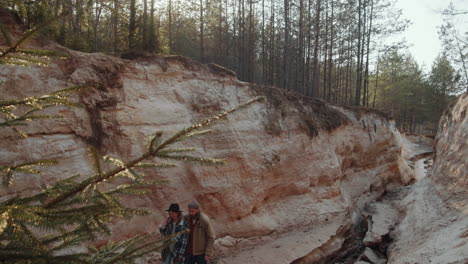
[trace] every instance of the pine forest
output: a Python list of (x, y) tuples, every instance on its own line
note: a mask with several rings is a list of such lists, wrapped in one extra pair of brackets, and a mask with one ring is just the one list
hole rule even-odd
[(467, 56), (468, 42), (466, 32), (457, 32), (454, 27), (457, 17), (466, 16), (466, 11), (456, 9), (451, 5), (441, 12), (444, 17), (444, 24), (440, 26), (439, 34), (443, 44), (443, 50), (426, 72), (407, 51), (405, 42), (397, 38), (411, 22), (401, 17), (401, 12), (392, 0), (295, 0), (274, 1), (256, 0), (132, 0), (128, 1), (58, 0), (26, 1), (2, 0), (2, 5), (17, 11), (27, 27), (32, 28), (54, 17), (63, 16), (42, 33), (66, 47), (87, 52), (101, 52), (120, 56), (131, 53), (176, 54), (186, 56), (205, 63), (215, 63), (234, 71), (240, 80), (267, 86), (279, 87), (336, 104), (350, 106), (363, 106), (380, 110), (396, 120), (398, 128), (403, 131), (433, 135), (442, 111), (456, 95), (468, 90)]

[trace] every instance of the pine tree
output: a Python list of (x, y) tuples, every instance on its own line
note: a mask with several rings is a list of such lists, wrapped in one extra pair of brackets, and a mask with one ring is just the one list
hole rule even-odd
[[(169, 161), (179, 160), (209, 165), (222, 164), (221, 159), (194, 156), (189, 153), (196, 149), (190, 147), (178, 148), (176, 143), (209, 133), (209, 126), (231, 113), (263, 99), (256, 98), (190, 126), (169, 137), (164, 137), (162, 132), (156, 132), (149, 143), (147, 151), (131, 161), (124, 161), (114, 157), (101, 156), (90, 146), (89, 154), (96, 173), (85, 177), (73, 175), (56, 182), (35, 193), (13, 197), (0, 202), (0, 263), (130, 263), (150, 252), (157, 250), (165, 242), (152, 234), (137, 236), (121, 242), (108, 244), (98, 249), (90, 246), (95, 239), (110, 234), (109, 224), (117, 217), (129, 218), (135, 215), (148, 214), (143, 210), (125, 207), (120, 200), (120, 194), (142, 195), (153, 185), (163, 184), (159, 181), (146, 181), (142, 170), (149, 168), (166, 168), (176, 166)], [(72, 100), (70, 94), (93, 88), (80, 86), (66, 88), (42, 96), (0, 101), (0, 129), (13, 129), (26, 138), (27, 132), (17, 128), (35, 120), (61, 117), (39, 114), (43, 109), (57, 106), (76, 107), (81, 106)], [(9, 46), (0, 52), (0, 64), (9, 64), (25, 66), (33, 64), (46, 64), (53, 56), (65, 56), (51, 51), (29, 50), (21, 49), (20, 45), (41, 28), (37, 28), (26, 33), (15, 43), (3, 27), (2, 34)], [(5, 186), (13, 186), (16, 174), (40, 174), (42, 166), (52, 166), (60, 160), (37, 160), (15, 164), (0, 165), (0, 175)], [(112, 180), (123, 177), (128, 179), (126, 183), (118, 184)], [(113, 164), (109, 170), (102, 170), (104, 162)], [(39, 55), (42, 59), (34, 58)]]

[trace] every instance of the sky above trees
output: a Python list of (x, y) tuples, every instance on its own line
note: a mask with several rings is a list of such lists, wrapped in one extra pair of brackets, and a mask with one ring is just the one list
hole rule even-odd
[[(443, 22), (442, 15), (443, 10), (447, 8), (450, 2), (452, 2), (457, 10), (468, 10), (468, 1), (464, 0), (446, 1), (448, 0), (397, 0), (397, 6), (402, 9), (404, 18), (410, 19), (412, 23), (402, 35), (401, 37), (406, 39), (410, 45), (409, 50), (418, 63), (428, 71), (431, 65), (434, 61), (441, 51), (441, 42), (439, 39), (438, 29)], [(468, 15), (457, 17), (457, 26), (459, 31), (468, 28)]]

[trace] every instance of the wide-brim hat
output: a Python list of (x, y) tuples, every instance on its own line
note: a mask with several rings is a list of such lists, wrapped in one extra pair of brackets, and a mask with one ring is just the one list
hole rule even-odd
[(179, 205), (176, 203), (174, 203), (169, 206), (169, 207), (170, 208), (165, 211), (174, 212), (183, 212), (180, 209)]

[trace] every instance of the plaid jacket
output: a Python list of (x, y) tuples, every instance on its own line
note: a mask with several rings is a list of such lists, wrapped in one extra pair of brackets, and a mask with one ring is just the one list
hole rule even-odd
[[(179, 254), (184, 255), (187, 247), (188, 241), (188, 232), (184, 233), (178, 234), (173, 237), (165, 243), (166, 247), (170, 247), (171, 252), (175, 257)], [(184, 231), (187, 227), (187, 222), (183, 217), (178, 224), (173, 221), (173, 219), (170, 219), (165, 228), (160, 227), (159, 230), (161, 234), (165, 237)], [(175, 229), (173, 228), (176, 224)]]

